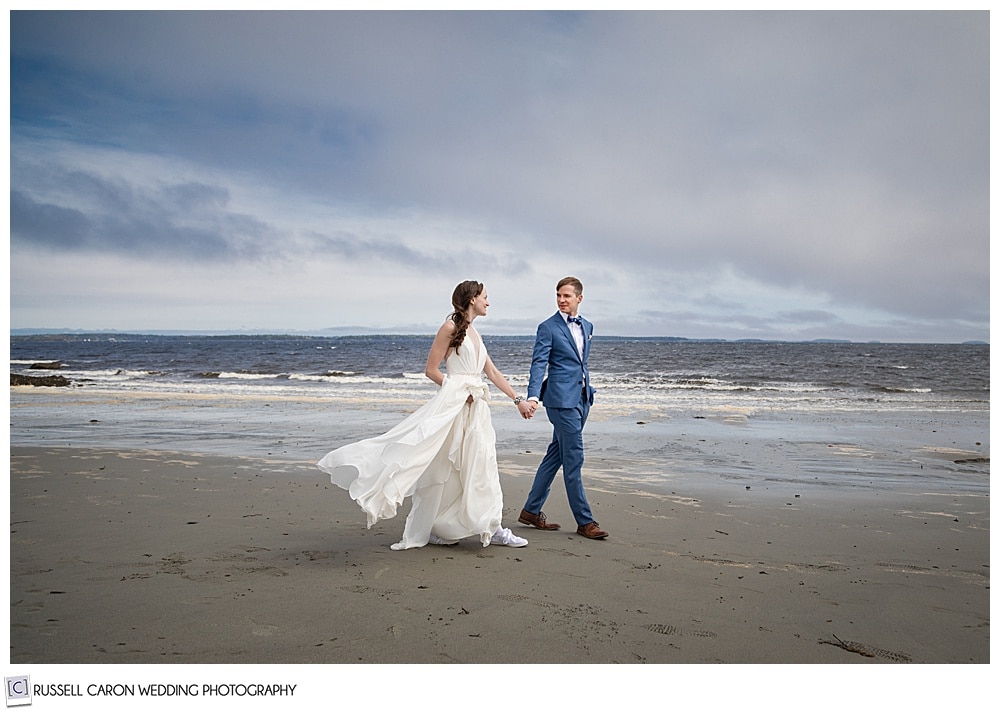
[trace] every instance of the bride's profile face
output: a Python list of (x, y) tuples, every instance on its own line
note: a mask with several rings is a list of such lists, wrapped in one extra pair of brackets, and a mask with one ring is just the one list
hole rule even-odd
[(485, 288), (481, 293), (474, 298), (470, 306), (470, 312), (473, 317), (480, 316), (485, 316), (489, 305), (488, 296)]

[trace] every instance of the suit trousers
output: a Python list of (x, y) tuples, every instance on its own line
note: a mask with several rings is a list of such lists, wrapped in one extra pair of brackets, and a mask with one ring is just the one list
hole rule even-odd
[(537, 471), (524, 508), (530, 513), (536, 514), (540, 512), (549, 494), (553, 480), (561, 466), (569, 505), (579, 527), (594, 521), (582, 482), (582, 468), (584, 461), (583, 428), (589, 415), (590, 405), (586, 397), (581, 397), (580, 405), (572, 408), (545, 408), (547, 416), (553, 427), (553, 437)]

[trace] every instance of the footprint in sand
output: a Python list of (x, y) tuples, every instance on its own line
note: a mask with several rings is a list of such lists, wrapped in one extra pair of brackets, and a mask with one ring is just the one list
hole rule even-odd
[(683, 636), (689, 636), (705, 638), (715, 638), (717, 635), (713, 632), (705, 630), (683, 630), (671, 625), (654, 623), (645, 626), (646, 629), (653, 632), (666, 635)]
[(251, 624), (251, 632), (253, 636), (264, 637), (269, 637), (274, 635), (279, 629), (279, 627), (271, 624), (259, 623), (247, 617), (247, 621)]

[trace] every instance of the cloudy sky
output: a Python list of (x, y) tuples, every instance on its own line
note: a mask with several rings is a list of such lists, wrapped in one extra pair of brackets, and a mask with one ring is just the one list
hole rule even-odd
[(431, 333), (449, 312), (451, 289), (464, 278), (484, 281), (492, 303), (483, 333), (528, 333), (554, 310), (554, 283), (570, 273), (586, 284), (582, 311), (604, 335), (954, 342), (989, 338), (989, 18), (986, 12), (703, 13), (699, 12), (15, 12), (10, 14), (10, 327), (132, 330), (317, 331), (331, 327)]

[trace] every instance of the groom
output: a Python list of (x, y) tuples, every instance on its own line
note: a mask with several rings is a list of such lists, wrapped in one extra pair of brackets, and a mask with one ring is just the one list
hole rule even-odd
[(594, 391), (590, 384), (587, 362), (594, 325), (578, 316), (578, 309), (583, 297), (583, 285), (576, 277), (566, 277), (557, 283), (556, 296), (558, 312), (538, 326), (530, 371), (528, 399), (537, 403), (540, 399), (553, 426), (553, 438), (535, 475), (532, 488), (517, 521), (542, 530), (558, 530), (561, 525), (547, 521), (542, 509), (557, 471), (561, 466), (570, 507), (576, 520), (578, 534), (591, 539), (605, 539), (608, 535), (594, 520), (582, 484), (582, 467), (584, 459), (583, 430), (593, 401)]

